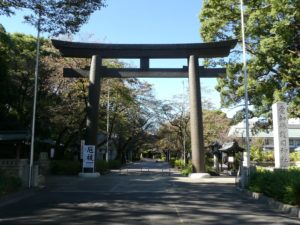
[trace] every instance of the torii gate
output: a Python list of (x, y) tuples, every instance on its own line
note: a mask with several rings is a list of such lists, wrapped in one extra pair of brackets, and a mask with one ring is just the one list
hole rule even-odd
[[(97, 125), (101, 78), (105, 77), (116, 78), (144, 77), (169, 78), (189, 78), (190, 98), (191, 147), (192, 149), (192, 156), (193, 172), (198, 173), (205, 173), (205, 155), (204, 148), (203, 125), (201, 99), (200, 78), (207, 78), (216, 77), (226, 73), (225, 68), (213, 68), (207, 69), (198, 65), (198, 58), (206, 58), (225, 57), (229, 55), (231, 49), (235, 47), (237, 40), (232, 40), (206, 43), (186, 44), (109, 44), (87, 43), (52, 40), (53, 45), (60, 51), (61, 55), (65, 57), (92, 58), (90, 70), (66, 68), (64, 68), (64, 77), (89, 77), (88, 107), (87, 112), (87, 126), (86, 145), (97, 145)], [(183, 58), (188, 59), (188, 66), (181, 69), (177, 69), (171, 68), (167, 69), (157, 68), (149, 68), (149, 59), (157, 58), (161, 59), (168, 58)], [(140, 68), (123, 68), (119, 69), (102, 66), (102, 58), (117, 58), (140, 59)]]

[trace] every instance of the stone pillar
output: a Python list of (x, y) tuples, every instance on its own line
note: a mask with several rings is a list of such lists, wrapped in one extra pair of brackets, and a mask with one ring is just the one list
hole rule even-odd
[(289, 165), (289, 147), (288, 126), (287, 104), (283, 102), (282, 102), (278, 102), (272, 105), (273, 123), (274, 146), (275, 168), (287, 168)]
[(89, 80), (88, 99), (87, 118), (86, 139), (85, 144), (88, 145), (96, 145), (97, 143), (97, 138), (98, 116), (99, 100), (100, 94), (100, 80), (101, 80), (100, 76), (101, 62), (102, 62), (100, 56), (96, 55), (94, 55), (93, 57), (92, 55), (92, 60), (90, 69)]
[(200, 79), (198, 69), (198, 58), (193, 55), (189, 57), (189, 78), (190, 100), (190, 113), (191, 135), (191, 144), (192, 156), (193, 172), (198, 173), (205, 173), (205, 158), (204, 147), (203, 128), (202, 111), (201, 100), (200, 83)]
[(213, 157), (214, 164), (214, 168), (215, 172), (219, 172), (219, 161), (217, 156), (215, 154)]

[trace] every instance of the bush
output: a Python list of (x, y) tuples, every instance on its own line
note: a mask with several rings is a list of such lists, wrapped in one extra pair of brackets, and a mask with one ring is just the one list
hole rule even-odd
[(169, 163), (170, 163), (172, 168), (176, 167), (175, 166), (175, 158), (173, 157), (171, 157)]
[(109, 171), (111, 169), (119, 169), (121, 166), (121, 161), (119, 160), (111, 160), (107, 162), (106, 160), (97, 160), (96, 163), (96, 171), (101, 173), (105, 173)]
[(107, 161), (105, 160), (97, 160), (96, 163), (96, 171), (102, 173), (108, 172), (109, 170), (109, 165)]
[(277, 169), (272, 172), (264, 169), (259, 169), (251, 175), (250, 180), (248, 185), (248, 189), (252, 191), (262, 193), (279, 201), (286, 203), (300, 206), (300, 168), (291, 168), (287, 170)]
[(182, 168), (186, 165), (184, 165), (184, 160), (180, 159), (176, 160), (175, 161), (175, 166), (178, 168)]
[(182, 166), (181, 172), (184, 176), (188, 176), (189, 174), (193, 172), (192, 163), (190, 162), (189, 161), (188, 165), (187, 165), (183, 167)]
[(61, 160), (54, 160), (50, 162), (50, 170), (51, 174), (56, 175), (76, 175), (82, 170), (82, 166), (80, 162), (79, 161)]
[(120, 160), (110, 160), (108, 163), (109, 169), (119, 169), (121, 166), (122, 165)]
[(290, 161), (297, 162), (295, 161), (300, 161), (300, 151), (298, 152), (296, 152), (290, 153)]
[(11, 193), (17, 191), (21, 188), (22, 184), (22, 182), (20, 178), (18, 177), (6, 174), (2, 171), (0, 171), (0, 197), (9, 193)]

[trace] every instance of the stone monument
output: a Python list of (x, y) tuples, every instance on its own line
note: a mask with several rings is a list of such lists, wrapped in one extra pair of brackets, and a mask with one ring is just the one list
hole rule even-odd
[(274, 146), (275, 168), (287, 168), (289, 165), (289, 147), (288, 126), (287, 104), (283, 102), (282, 102), (278, 102), (272, 105), (273, 121)]

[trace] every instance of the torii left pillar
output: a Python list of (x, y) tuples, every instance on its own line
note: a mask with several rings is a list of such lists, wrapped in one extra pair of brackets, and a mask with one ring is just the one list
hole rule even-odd
[(89, 76), (88, 98), (87, 112), (86, 133), (86, 137), (85, 144), (88, 145), (97, 145), (97, 138), (98, 118), (99, 105), (100, 89), (100, 84), (101, 80), (100, 73), (102, 62), (102, 61), (101, 57), (97, 55), (93, 55), (92, 58)]
[(201, 100), (200, 81), (198, 61), (197, 57), (192, 54), (189, 58), (189, 65), (188, 67), (189, 71), (190, 105), (190, 116), (191, 138), (192, 161), (193, 169), (193, 173), (189, 176), (192, 178), (200, 178), (207, 177), (210, 175), (205, 172), (205, 160), (204, 143), (203, 130), (202, 107)]

